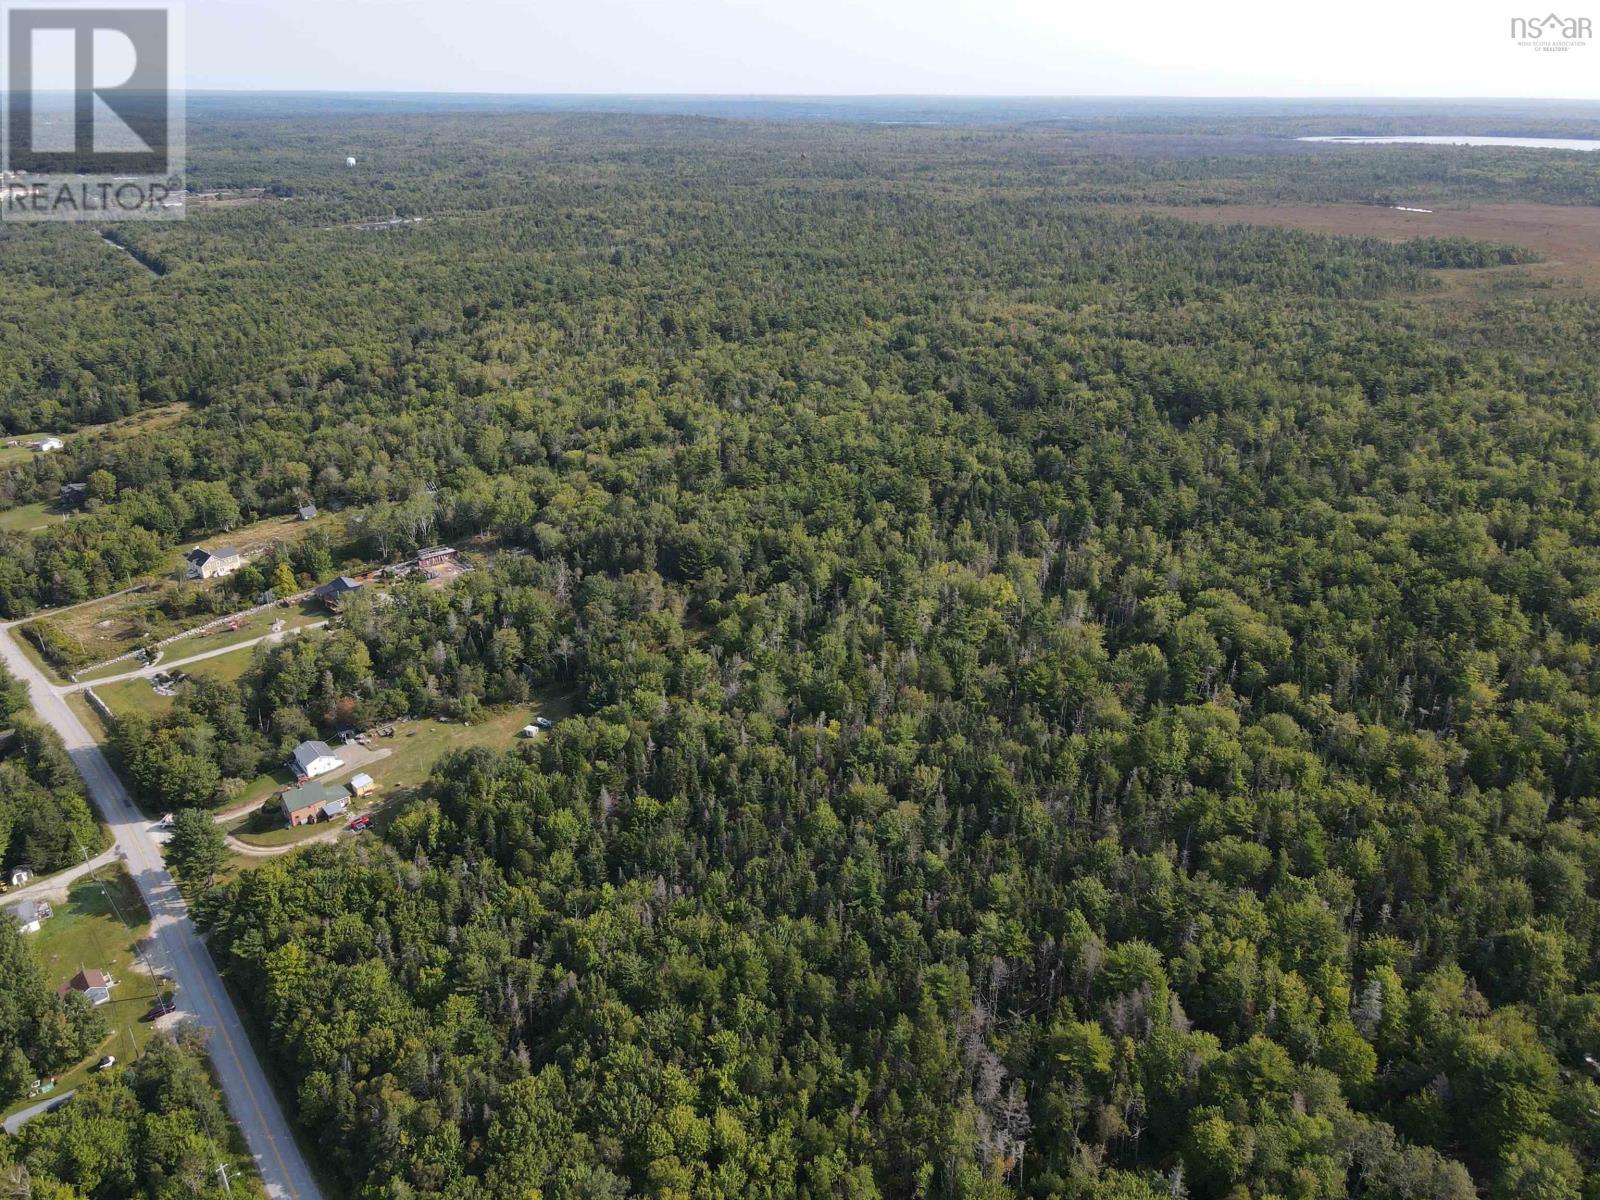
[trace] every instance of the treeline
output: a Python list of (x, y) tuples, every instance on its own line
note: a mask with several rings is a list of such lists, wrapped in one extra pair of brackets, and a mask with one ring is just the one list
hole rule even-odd
[[(88, 1077), (60, 1109), (32, 1118), (14, 1135), (0, 1136), (0, 1174), (23, 1195), (46, 1200), (165, 1200), (176, 1197), (258, 1197), (264, 1194), (258, 1178), (235, 1147), (237, 1139), (205, 1055), (203, 1033), (196, 1027), (182, 1027), (175, 1035), (159, 1034), (150, 1039), (135, 1062)], [(218, 1169), (228, 1169), (226, 1181)]]
[(86, 847), (97, 853), (104, 839), (93, 816), (80, 779), (57, 733), (35, 721), (29, 707), (25, 687), (0, 665), (0, 872), (23, 866), (40, 875), (78, 864)]

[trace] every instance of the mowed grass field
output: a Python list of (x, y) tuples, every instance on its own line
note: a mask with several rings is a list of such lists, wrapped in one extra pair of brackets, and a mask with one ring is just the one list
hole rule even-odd
[(0, 440), (6, 442), (14, 440), (19, 444), (12, 446), (0, 444), (0, 468), (29, 460), (40, 454), (24, 443), (39, 440), (49, 435), (39, 432), (8, 436)]
[(121, 441), (156, 432), (177, 422), (191, 410), (187, 404), (175, 403), (142, 412), (116, 421), (88, 426), (69, 432), (38, 431), (5, 436), (0, 442), (17, 441), (15, 446), (0, 445), (0, 469), (40, 456), (38, 452), (29, 448), (25, 443), (51, 436), (60, 437), (69, 447), (74, 441), (97, 438), (108, 441)]
[[(326, 532), (337, 546), (345, 536), (347, 521), (345, 513), (321, 513), (311, 521), (302, 521), (293, 513), (266, 518), (225, 533), (201, 539), (196, 543), (209, 551), (228, 545), (239, 550), (248, 558), (254, 559), (275, 544), (295, 545), (314, 531)], [(178, 570), (183, 555), (191, 546), (183, 545), (177, 555), (172, 569)]]
[[(318, 602), (308, 599), (287, 610), (276, 606), (257, 613), (243, 620), (237, 629), (229, 629), (225, 626), (175, 642), (163, 648), (162, 665), (179, 663), (185, 658), (253, 640), (271, 633), (275, 624), (281, 620), (284, 632), (299, 630), (326, 620), (330, 613)], [(79, 682), (92, 682), (98, 679), (118, 676), (141, 668), (135, 659), (120, 659), (87, 671), (77, 672)]]
[(0, 511), (0, 530), (17, 533), (32, 532), (67, 519), (67, 515), (55, 510), (48, 504), (42, 502)]
[[(157, 694), (148, 678), (135, 678), (97, 686), (95, 692), (114, 714), (139, 713), (149, 716), (157, 716), (169, 710), (174, 702), (174, 697)], [(232, 652), (196, 662), (181, 669), (193, 676), (232, 681), (243, 675), (253, 660), (257, 647), (245, 646)]]
[[(99, 1046), (77, 1066), (59, 1076), (56, 1092), (76, 1087), (104, 1054), (114, 1054), (121, 1062), (131, 1059), (155, 1031), (143, 1018), (155, 1002), (160, 984), (139, 962), (135, 944), (149, 935), (149, 915), (131, 878), (119, 864), (73, 883), (65, 899), (53, 903), (54, 915), (43, 922), (40, 932), (25, 936), (44, 971), (47, 984), (53, 988), (69, 981), (81, 969), (100, 969), (113, 979), (112, 1000), (99, 1008), (107, 1023), (108, 1035)], [(170, 965), (155, 962), (156, 971), (168, 970)]]

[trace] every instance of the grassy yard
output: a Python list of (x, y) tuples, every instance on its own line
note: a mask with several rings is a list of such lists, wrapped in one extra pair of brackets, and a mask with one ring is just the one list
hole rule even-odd
[(72, 693), (66, 697), (66, 703), (84, 725), (89, 734), (103, 745), (109, 737), (109, 731), (99, 714), (81, 693)]
[(517, 745), (519, 731), (536, 717), (542, 715), (555, 720), (566, 714), (566, 706), (560, 702), (548, 700), (543, 703), (486, 711), (469, 727), (458, 722), (444, 723), (431, 719), (414, 722), (397, 722), (395, 738), (374, 743), (392, 751), (390, 755), (365, 769), (379, 786), (379, 796), (390, 798), (394, 792), (413, 789), (426, 780), (438, 758), (448, 751), (479, 746), (507, 749)]
[[(378, 788), (373, 795), (351, 803), (350, 815), (387, 809), (410, 796), (429, 777), (437, 760), (448, 751), (479, 746), (508, 750), (518, 743), (518, 732), (538, 715), (558, 720), (570, 712), (570, 696), (562, 695), (537, 700), (530, 706), (515, 706), (484, 713), (470, 727), (457, 722), (444, 723), (432, 719), (394, 722), (395, 737), (374, 739), (374, 749), (389, 750), (388, 756), (359, 768), (372, 777)], [(326, 829), (325, 825), (289, 830), (278, 815), (251, 813), (229, 828), (229, 832), (252, 846), (273, 847), (296, 843)], [(253, 782), (241, 800), (259, 795), (261, 801), (291, 782), (283, 772), (275, 780), (265, 776)]]
[(49, 504), (42, 502), (0, 511), (0, 530), (11, 532), (32, 532), (66, 519), (65, 515), (56, 510)]
[[(227, 832), (252, 846), (267, 848), (295, 845), (327, 832), (330, 826), (327, 822), (288, 827), (279, 811), (258, 809), (228, 827)], [(336, 823), (342, 825), (348, 820), (348, 816)]]
[(41, 440), (50, 435), (43, 432), (34, 432), (25, 434), (9, 435), (2, 440), (7, 442), (15, 440), (18, 444), (14, 446), (0, 445), (0, 468), (33, 459), (39, 453), (26, 445), (27, 442)]
[[(95, 692), (114, 714), (137, 712), (150, 716), (162, 715), (172, 707), (175, 698), (157, 694), (148, 678), (136, 678), (95, 687)], [(190, 675), (228, 681), (236, 680), (248, 669), (254, 659), (256, 647), (247, 646), (180, 668)]]
[[(73, 662), (90, 666), (124, 654), (146, 641), (164, 639), (216, 619), (217, 614), (204, 611), (198, 598), (225, 585), (226, 580), (186, 580), (177, 578), (188, 544), (174, 548), (167, 572), (146, 581), (139, 589), (61, 611), (38, 614), (55, 626), (74, 651)], [(208, 549), (231, 544), (253, 560), (275, 545), (296, 543), (314, 530), (325, 530), (338, 543), (344, 538), (347, 519), (345, 514), (322, 514), (308, 523), (293, 516), (272, 517), (201, 541)], [(232, 641), (243, 641), (266, 632), (275, 618), (283, 617), (292, 629), (328, 616), (319, 605), (307, 604), (293, 610), (274, 609), (255, 618), (248, 629), (211, 636), (222, 640), (196, 641), (193, 651), (185, 644), (168, 652), (174, 657), (183, 651), (192, 653)], [(0, 512), (0, 528), (37, 527), (59, 518), (46, 513), (41, 505)], [(229, 609), (245, 608), (249, 601), (241, 597), (228, 600)], [(360, 571), (360, 563), (346, 562), (338, 569)], [(118, 674), (120, 669), (107, 669), (106, 674)]]
[[(58, 1077), (57, 1092), (76, 1086), (103, 1054), (114, 1054), (122, 1062), (134, 1057), (154, 1031), (143, 1019), (158, 995), (158, 981), (143, 968), (135, 949), (136, 942), (149, 934), (149, 916), (132, 880), (119, 865), (74, 883), (66, 899), (54, 905), (54, 914), (29, 941), (43, 967), (47, 984), (53, 987), (66, 983), (82, 968), (100, 969), (113, 979), (112, 1000), (99, 1008), (108, 1026), (108, 1038), (81, 1063)], [(166, 970), (166, 965), (156, 961), (156, 970)]]
[[(330, 615), (318, 602), (308, 600), (289, 609), (274, 607), (247, 617), (235, 631), (221, 625), (214, 631), (182, 639), (163, 648), (163, 663), (178, 663), (184, 658), (259, 638), (271, 632), (275, 623), (282, 621), (286, 630), (296, 630), (326, 619)], [(77, 674), (78, 680), (84, 682), (125, 674), (141, 667), (137, 660), (122, 658)]]
[[(320, 513), (312, 521), (301, 521), (295, 513), (270, 517), (225, 533), (202, 539), (197, 544), (207, 549), (229, 546), (239, 549), (247, 558), (254, 559), (275, 544), (294, 545), (314, 531), (326, 532), (337, 547), (346, 537), (346, 513)], [(186, 545), (181, 547), (179, 558), (190, 548)]]

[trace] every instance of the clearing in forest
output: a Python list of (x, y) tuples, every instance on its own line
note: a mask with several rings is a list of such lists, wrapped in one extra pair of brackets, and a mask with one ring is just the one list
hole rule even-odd
[[(1362, 204), (1233, 204), (1209, 206), (1157, 206), (1145, 210), (1155, 214), (1204, 223), (1270, 225), (1332, 235), (1380, 238), (1391, 242), (1425, 237), (1458, 238), (1520, 246), (1538, 252), (1544, 261), (1526, 265), (1435, 272), (1450, 284), (1476, 286), (1507, 278), (1524, 279), (1529, 286), (1560, 288), (1600, 288), (1600, 207), (1524, 203), (1483, 205), (1419, 212)], [(1406, 201), (1418, 208), (1432, 208), (1426, 201)]]

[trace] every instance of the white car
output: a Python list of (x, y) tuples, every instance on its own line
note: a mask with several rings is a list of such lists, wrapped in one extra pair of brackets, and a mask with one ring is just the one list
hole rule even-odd
[(117, 1059), (112, 1055), (106, 1055), (97, 1063), (95, 1071), (105, 1071), (115, 1066)]
[(541, 716), (535, 719), (534, 724), (540, 729), (548, 729), (552, 728), (553, 723), (550, 719)]

